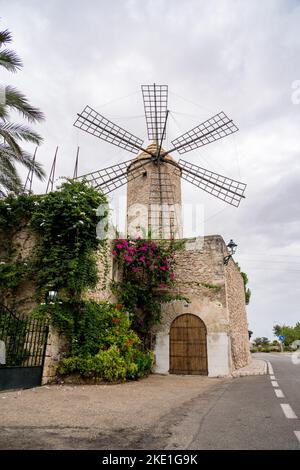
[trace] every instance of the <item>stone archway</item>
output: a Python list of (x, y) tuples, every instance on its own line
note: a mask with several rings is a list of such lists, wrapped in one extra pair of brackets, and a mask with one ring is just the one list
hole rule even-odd
[(184, 314), (177, 317), (172, 323), (170, 329), (170, 363), (169, 372), (175, 374), (200, 375), (208, 375), (207, 350), (207, 336), (206, 327), (203, 321), (198, 316), (191, 314)]

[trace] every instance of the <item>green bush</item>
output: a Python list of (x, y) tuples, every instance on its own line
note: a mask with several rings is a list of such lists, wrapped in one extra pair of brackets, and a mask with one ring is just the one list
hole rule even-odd
[(151, 352), (141, 350), (141, 340), (131, 327), (131, 322), (126, 314), (122, 310), (120, 305), (114, 305), (107, 302), (83, 301), (72, 303), (55, 303), (51, 305), (40, 306), (36, 314), (45, 315), (46, 310), (54, 323), (71, 340), (71, 357), (65, 359), (59, 364), (58, 373), (62, 375), (78, 374), (82, 377), (100, 379), (112, 382), (128, 379), (134, 380), (150, 373), (153, 365), (153, 356)]
[(102, 379), (110, 382), (123, 381), (127, 379), (134, 380), (150, 373), (153, 363), (153, 354), (149, 352), (134, 350), (123, 357), (117, 346), (113, 345), (107, 350), (101, 350), (95, 356), (85, 357), (70, 357), (65, 359), (60, 362), (57, 373), (61, 376), (75, 374), (79, 374), (83, 377), (87, 378)]

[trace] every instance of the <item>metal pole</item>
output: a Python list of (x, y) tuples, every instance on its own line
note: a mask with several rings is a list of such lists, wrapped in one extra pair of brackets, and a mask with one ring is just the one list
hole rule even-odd
[(49, 186), (51, 188), (50, 191), (52, 192), (53, 190), (55, 174), (56, 164), (57, 154), (58, 150), (58, 146), (57, 145), (54, 158), (50, 172), (48, 181), (46, 190), (46, 194), (47, 194), (49, 190)]
[(80, 147), (78, 145), (77, 150), (75, 165), (74, 170), (73, 179), (77, 179), (78, 175), (78, 167), (79, 151)]

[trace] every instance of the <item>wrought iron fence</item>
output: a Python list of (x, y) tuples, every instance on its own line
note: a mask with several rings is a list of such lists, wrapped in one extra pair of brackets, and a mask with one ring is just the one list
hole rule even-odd
[(25, 315), (17, 314), (9, 309), (4, 305), (0, 304), (0, 340), (4, 342), (5, 346), (5, 363), (1, 366), (11, 366), (26, 367), (41, 366), (43, 363), (48, 332), (48, 322), (44, 319), (33, 318)]

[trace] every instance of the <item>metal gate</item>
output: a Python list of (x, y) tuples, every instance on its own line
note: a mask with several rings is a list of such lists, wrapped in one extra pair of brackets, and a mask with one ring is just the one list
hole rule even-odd
[(43, 366), (47, 342), (48, 332), (48, 322), (44, 319), (31, 318), (27, 316), (14, 313), (5, 306), (0, 303), (0, 390), (19, 388), (28, 388), (41, 385)]
[(207, 360), (206, 327), (202, 320), (197, 316), (190, 314), (183, 314), (176, 318), (171, 325), (170, 334), (170, 373), (176, 374), (207, 375), (208, 373)]

